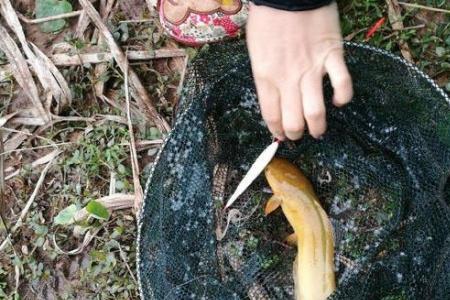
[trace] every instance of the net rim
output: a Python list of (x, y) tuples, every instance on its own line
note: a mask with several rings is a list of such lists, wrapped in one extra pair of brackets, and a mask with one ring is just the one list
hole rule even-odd
[[(144, 192), (144, 199), (142, 206), (137, 215), (137, 225), (138, 229), (137, 234), (136, 263), (139, 294), (140, 299), (145, 299), (144, 294), (141, 277), (141, 251), (140, 242), (141, 240), (144, 214), (146, 206), (146, 200), (150, 184), (151, 184), (154, 172), (161, 158), (162, 153), (176, 130), (180, 125), (185, 116), (191, 109), (193, 104), (191, 101), (180, 114), (174, 124), (172, 129), (164, 139), (160, 149), (149, 171), (149, 175), (146, 182)], [(443, 98), (450, 106), (450, 96), (428, 75), (418, 68), (418, 66), (407, 60), (389, 51), (366, 44), (354, 42), (344, 41), (343, 44), (350, 47), (359, 48), (371, 51), (377, 54), (383, 55), (404, 65), (411, 70), (416, 72), (421, 77), (427, 81)]]

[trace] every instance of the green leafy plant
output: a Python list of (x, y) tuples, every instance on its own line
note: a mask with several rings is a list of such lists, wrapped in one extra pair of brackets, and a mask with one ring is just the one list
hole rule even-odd
[(86, 207), (86, 209), (90, 214), (92, 216), (95, 218), (103, 220), (107, 220), (109, 217), (109, 212), (105, 206), (99, 202), (93, 200), (91, 201), (90, 201)]
[[(72, 5), (68, 1), (64, 0), (36, 0), (36, 17), (41, 18), (67, 13), (72, 11)], [(46, 22), (41, 24), (40, 27), (41, 31), (46, 33), (50, 33), (59, 31), (65, 27), (66, 22), (63, 18), (59, 20), (55, 20)]]
[(78, 210), (77, 206), (74, 204), (72, 204), (61, 211), (54, 219), (54, 224), (57, 225), (68, 225), (73, 223), (74, 221), (74, 217), (76, 213)]

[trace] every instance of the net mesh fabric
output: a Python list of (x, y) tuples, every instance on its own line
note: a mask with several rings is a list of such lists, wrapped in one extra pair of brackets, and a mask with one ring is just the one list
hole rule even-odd
[[(450, 299), (450, 103), (446, 94), (416, 68), (385, 52), (362, 45), (346, 44), (346, 59), (354, 81), (355, 96), (351, 104), (339, 109), (331, 106), (332, 87), (327, 79), (324, 84), (327, 107), (328, 130), (322, 140), (315, 140), (307, 134), (300, 142), (283, 144), (277, 154), (296, 164), (312, 182), (318, 196), (334, 227), (337, 290), (329, 299)], [(213, 45), (194, 60), (187, 77), (176, 124), (158, 157), (147, 185), (145, 201), (139, 220), (138, 267), (142, 299), (293, 299), (292, 264), (297, 250), (282, 241), (292, 230), (280, 210), (265, 218), (263, 212), (264, 203), (271, 196), (264, 176), (260, 176), (238, 200), (231, 211), (223, 211), (224, 204), (257, 156), (272, 140), (260, 116), (246, 48), (242, 42)]]

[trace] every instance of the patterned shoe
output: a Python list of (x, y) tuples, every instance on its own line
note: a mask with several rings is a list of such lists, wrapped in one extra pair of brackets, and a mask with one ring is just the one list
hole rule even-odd
[(246, 22), (248, 11), (248, 0), (158, 0), (158, 6), (161, 23), (170, 36), (181, 43), (193, 46), (198, 46), (206, 43), (219, 41), (229, 37), (237, 36)]

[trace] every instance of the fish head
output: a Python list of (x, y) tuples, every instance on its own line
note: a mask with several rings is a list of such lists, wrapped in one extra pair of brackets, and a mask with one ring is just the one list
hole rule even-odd
[(265, 170), (265, 175), (268, 182), (272, 190), (275, 195), (281, 195), (285, 194), (285, 191), (289, 189), (290, 190), (293, 188), (298, 190), (299, 189), (304, 192), (308, 192), (314, 194), (313, 188), (310, 182), (297, 166), (285, 159), (281, 158), (274, 158), (267, 166)]

